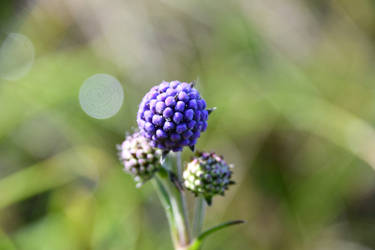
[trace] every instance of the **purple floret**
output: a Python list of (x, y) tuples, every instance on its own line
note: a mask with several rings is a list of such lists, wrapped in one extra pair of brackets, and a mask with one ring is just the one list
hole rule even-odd
[(183, 117), (182, 113), (178, 112), (175, 112), (173, 116), (173, 120), (175, 124), (179, 124), (183, 119)]
[(168, 82), (164, 82), (152, 88), (144, 97), (139, 107), (137, 118), (137, 123), (142, 134), (151, 140), (151, 145), (164, 150), (181, 151), (185, 145), (193, 148), (201, 134), (207, 127), (208, 112), (206, 109), (206, 102), (200, 96), (199, 92), (189, 83), (176, 81)]

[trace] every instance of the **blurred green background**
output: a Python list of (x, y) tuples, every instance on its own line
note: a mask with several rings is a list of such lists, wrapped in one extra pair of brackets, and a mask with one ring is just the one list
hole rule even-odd
[[(375, 249), (375, 0), (304, 0), (163, 1), (89, 0), (1, 0), (0, 5), (0, 78), (0, 250), (77, 250), (172, 249), (167, 222), (151, 183), (137, 190), (131, 177), (124, 173), (118, 160), (115, 145), (121, 143), (126, 132), (134, 129), (138, 103), (149, 88), (163, 80), (199, 80), (198, 87), (209, 106), (218, 108), (210, 118), (208, 129), (199, 140), (197, 148), (223, 154), (228, 162), (235, 164), (235, 184), (224, 198), (216, 198), (207, 213), (206, 227), (231, 219), (245, 219), (248, 223), (222, 231), (207, 240), (203, 249), (270, 250), (362, 250)], [(81, 108), (78, 96), (80, 88), (86, 79), (97, 73), (105, 73), (117, 77), (124, 90), (124, 102), (119, 112), (110, 119), (95, 119), (87, 115)], [(30, 44), (20, 46), (5, 42), (10, 33), (18, 33), (29, 39)], [(188, 159), (193, 155), (185, 149), (183, 158)]]

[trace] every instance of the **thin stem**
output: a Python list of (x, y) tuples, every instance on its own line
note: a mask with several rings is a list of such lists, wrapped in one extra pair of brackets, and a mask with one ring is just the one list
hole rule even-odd
[(206, 203), (204, 197), (198, 196), (195, 202), (195, 207), (193, 223), (193, 236), (196, 237), (199, 235), (202, 229), (204, 222), (206, 206)]

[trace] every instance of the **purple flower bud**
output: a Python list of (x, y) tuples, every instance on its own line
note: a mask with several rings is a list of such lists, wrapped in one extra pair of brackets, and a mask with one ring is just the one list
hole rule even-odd
[(196, 121), (200, 121), (202, 117), (202, 112), (198, 110), (199, 111), (196, 111), (195, 115), (195, 119)]
[(193, 135), (194, 138), (199, 138), (200, 136), (200, 131), (196, 131)]
[(163, 94), (158, 95), (157, 100), (160, 101), (165, 101), (168, 96), (167, 97), (166, 93), (161, 93)]
[(169, 83), (165, 81), (163, 81), (158, 87), (159, 90), (162, 91), (166, 91), (169, 87)]
[(207, 127), (207, 125), (208, 125), (206, 121), (204, 123), (203, 121), (203, 125), (201, 129), (202, 132), (206, 131)]
[(178, 94), (178, 98), (181, 102), (182, 101), (186, 103), (188, 100), (189, 102), (189, 98), (188, 94), (185, 93), (187, 92), (182, 91)]
[(147, 99), (153, 99), (157, 97), (158, 96), (158, 92), (156, 91), (154, 91), (150, 93), (147, 97)]
[(143, 128), (145, 125), (145, 120), (143, 120), (139, 118), (137, 120), (138, 126)]
[(178, 125), (177, 124), (176, 131), (179, 135), (180, 134), (187, 130), (187, 128), (186, 124), (183, 123)]
[(176, 104), (175, 109), (176, 111), (183, 112), (185, 108), (185, 103), (182, 101), (178, 101)]
[(166, 95), (169, 96), (174, 96), (178, 93), (177, 92), (176, 90), (172, 88), (168, 88), (166, 91)]
[(186, 139), (190, 138), (193, 134), (194, 133), (190, 130), (187, 131), (183, 133), (183, 137)]
[(152, 123), (148, 122), (147, 121), (144, 127), (146, 131), (152, 133), (155, 129), (154, 125)]
[(175, 114), (174, 112), (173, 121), (177, 124), (178, 124), (182, 121), (183, 117), (182, 113), (178, 112), (176, 112)]
[(157, 101), (158, 100), (152, 99), (149, 104), (150, 108), (151, 111), (154, 112), (155, 112), (155, 109)]
[(152, 123), (157, 126), (162, 126), (164, 122), (164, 118), (160, 115), (154, 115), (152, 118)]
[(189, 120), (188, 127), (190, 129), (194, 129), (195, 126), (197, 122), (195, 120), (191, 120), (190, 122)]
[(144, 134), (142, 135), (148, 139), (151, 139), (153, 135), (153, 131), (151, 132), (142, 133)]
[(192, 120), (194, 115), (194, 111), (191, 109), (189, 109), (185, 111), (184, 116), (185, 114), (185, 119), (188, 121)]
[(192, 109), (197, 109), (197, 105), (198, 107), (196, 99), (191, 99), (189, 102), (188, 107)]
[(152, 117), (153, 115), (151, 111), (150, 110), (146, 110), (144, 113), (144, 117), (145, 121), (150, 122), (152, 121)]
[(200, 110), (201, 108), (201, 110), (206, 108), (206, 103), (203, 99), (199, 99), (201, 100), (198, 100), (198, 106)]
[(181, 85), (183, 90), (186, 92), (185, 90), (189, 90), (190, 92), (191, 88), (191, 85), (185, 82), (182, 82)]
[(180, 85), (180, 82), (178, 81), (171, 81), (170, 83), (170, 87), (173, 88), (175, 88)]
[(156, 105), (155, 109), (157, 113), (162, 114), (166, 106), (164, 103), (165, 102), (160, 101), (156, 103)]
[(200, 98), (199, 93), (196, 89), (192, 89), (189, 94), (190, 98), (193, 99), (199, 99)]
[(171, 118), (173, 116), (174, 112), (172, 108), (168, 107), (166, 108), (165, 108), (163, 112), (163, 116), (166, 118)]
[(156, 138), (160, 139), (164, 139), (168, 137), (168, 134), (161, 129), (157, 129), (156, 132)]
[(171, 131), (175, 128), (175, 124), (173, 122), (167, 121), (164, 123), (163, 130), (169, 132), (167, 131)]
[(150, 145), (155, 148), (157, 145), (156, 141), (152, 141), (151, 140)]
[(171, 96), (168, 96), (165, 101), (166, 106), (170, 107), (174, 107), (176, 103), (176, 102), (175, 98)]
[(201, 114), (202, 114), (201, 119), (205, 121), (207, 120), (208, 116), (208, 111), (207, 110), (203, 110)]
[(201, 131), (203, 126), (203, 122), (199, 121), (201, 122), (198, 122), (197, 129), (199, 131)]

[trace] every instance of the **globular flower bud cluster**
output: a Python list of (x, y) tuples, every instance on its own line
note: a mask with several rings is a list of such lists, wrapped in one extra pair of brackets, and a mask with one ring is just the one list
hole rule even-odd
[(168, 82), (164, 82), (152, 88), (144, 97), (139, 107), (137, 117), (137, 121), (139, 128), (144, 136), (151, 140), (151, 145), (165, 151), (182, 151), (184, 146), (194, 147), (201, 132), (205, 131), (207, 127), (207, 121), (209, 112), (206, 108), (206, 102), (200, 96), (199, 92), (195, 89), (191, 83), (175, 81)]
[(159, 170), (160, 166), (160, 158), (162, 153), (161, 150), (153, 148), (150, 144), (150, 141), (138, 132), (137, 132), (132, 135), (127, 136), (125, 140), (119, 147), (119, 157), (122, 162), (124, 166), (124, 170), (133, 176), (135, 181), (138, 182), (138, 186), (153, 177), (154, 174)]
[(223, 195), (230, 185), (235, 183), (231, 179), (232, 175), (231, 166), (226, 163), (221, 156), (214, 153), (208, 153), (205, 152), (201, 153), (197, 153), (197, 157), (195, 157), (192, 161), (188, 163), (186, 168), (183, 174), (184, 185), (187, 189), (191, 191), (196, 195), (202, 195), (206, 200), (208, 204), (211, 204), (212, 197), (218, 194)]

